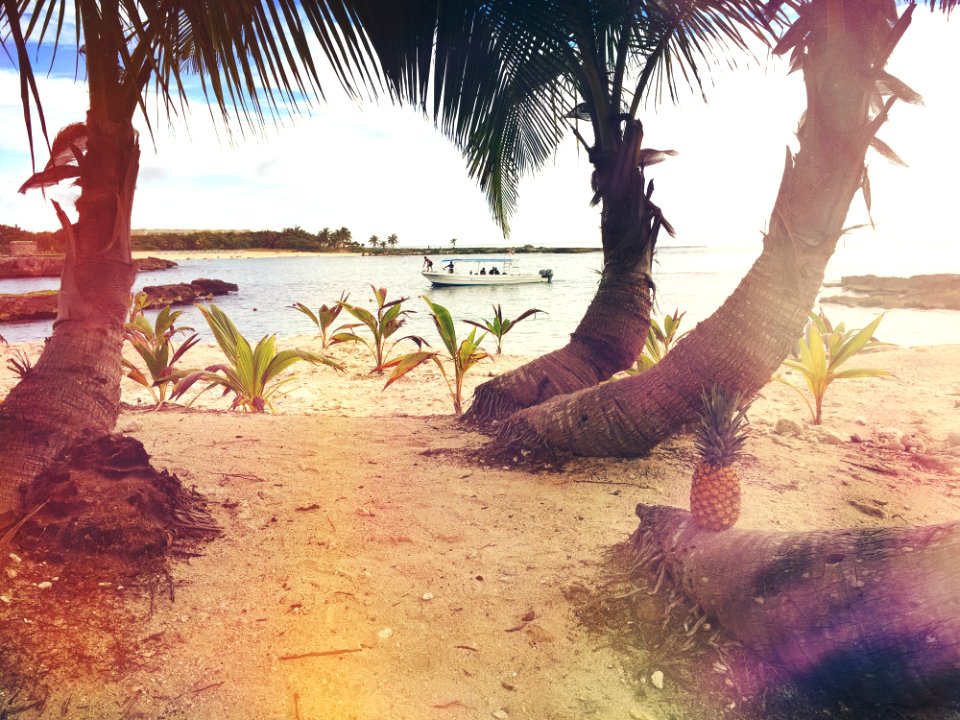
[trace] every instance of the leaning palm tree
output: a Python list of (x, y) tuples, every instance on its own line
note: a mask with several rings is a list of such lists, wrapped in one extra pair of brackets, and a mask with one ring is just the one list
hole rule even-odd
[(566, 133), (577, 137), (593, 166), (592, 203), (601, 206), (601, 241), (605, 260), (598, 291), (567, 346), (485, 383), (477, 391), (468, 417), (481, 422), (502, 417), (555, 396), (592, 386), (634, 363), (646, 335), (653, 292), (652, 261), (659, 233), (672, 230), (652, 198), (653, 184), (645, 177), (645, 168), (672, 153), (644, 147), (639, 113), (644, 99), (677, 96), (679, 77), (700, 88), (703, 66), (747, 49), (749, 36), (763, 37), (762, 1), (754, 0), (546, 0), (537, 3), (508, 0), (458, 0), (446, 2), (386, 3), (381, 0), (352, 1), (356, 20), (378, 55), (387, 83), (398, 97), (420, 103), (465, 153), (470, 173), (485, 190), (495, 219), (507, 232), (509, 219), (516, 207), (519, 178), (547, 163)]
[[(342, 48), (342, 12), (319, 0), (236, 0), (228, 3), (197, 0), (1, 0), (0, 5), (0, 42), (17, 63), (31, 155), (39, 136), (48, 139), (40, 93), (31, 58), (38, 44), (46, 41), (62, 52), (67, 40), (64, 29), (75, 23), (76, 53), (89, 89), (89, 104), (84, 119), (61, 130), (50, 146), (50, 160), (23, 185), (24, 191), (72, 179), (80, 189), (74, 223), (57, 203), (53, 205), (68, 240), (57, 319), (39, 362), (0, 406), (0, 517), (17, 509), (19, 486), (28, 481), (81, 436), (111, 430), (119, 411), (120, 340), (134, 276), (130, 242), (130, 221), (141, 152), (132, 118), (140, 110), (149, 128), (148, 95), (155, 95), (168, 115), (181, 114), (187, 106), (186, 75), (199, 75), (203, 92), (228, 127), (262, 128), (271, 117), (278, 119), (319, 95), (320, 83), (309, 39), (318, 35), (326, 57), (343, 72), (350, 57)], [(355, 83), (372, 80), (362, 62), (352, 62)]]
[[(864, 157), (871, 148), (887, 159), (903, 164), (894, 151), (876, 136), (896, 101), (919, 102), (921, 96), (884, 70), (885, 63), (909, 25), (915, 3), (898, 15), (896, 0), (804, 0), (800, 2), (771, 2), (771, 8), (788, 4), (795, 19), (779, 41), (776, 51), (791, 54), (791, 67), (803, 70), (808, 104), (798, 129), (799, 152), (787, 150), (782, 180), (760, 256), (733, 293), (716, 312), (680, 341), (663, 361), (646, 373), (560, 398), (515, 414), (499, 429), (498, 442), (502, 446), (558, 449), (582, 455), (640, 455), (694, 420), (702, 390), (718, 384), (750, 397), (761, 389), (793, 347), (821, 287), (826, 266), (843, 232), (851, 201), (861, 190), (869, 211), (871, 190)], [(929, 0), (930, 6), (949, 11), (957, 0)]]

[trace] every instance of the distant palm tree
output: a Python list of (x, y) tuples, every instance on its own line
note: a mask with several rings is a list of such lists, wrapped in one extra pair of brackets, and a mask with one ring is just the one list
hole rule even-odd
[(350, 246), (353, 243), (351, 231), (345, 227), (341, 227), (333, 233), (335, 247), (339, 249)]
[(57, 203), (53, 204), (68, 241), (57, 320), (36, 366), (0, 405), (0, 521), (19, 504), (18, 489), (79, 437), (113, 428), (119, 409), (120, 339), (135, 273), (131, 258), (130, 219), (139, 166), (139, 144), (132, 118), (139, 108), (150, 131), (156, 108), (146, 97), (154, 92), (167, 116), (182, 115), (188, 100), (184, 75), (198, 74), (202, 91), (228, 128), (238, 122), (248, 128), (263, 128), (271, 116), (284, 117), (320, 95), (319, 75), (310, 40), (318, 37), (324, 53), (339, 73), (356, 83), (371, 82), (366, 63), (353, 63), (340, 38), (353, 32), (342, 5), (310, 0), (249, 0), (213, 3), (208, 0), (3, 0), (0, 4), (0, 41), (18, 66), (28, 142), (33, 157), (37, 133), (47, 136), (45, 117), (31, 59), (41, 39), (63, 52), (69, 10), (76, 28), (76, 54), (89, 90), (89, 105), (81, 121), (65, 127), (52, 142), (50, 160), (23, 185), (23, 191), (69, 180), (80, 186), (74, 223)]
[(455, 250), (457, 239), (455, 238), (451, 238), (449, 242), (450, 245), (452, 250)]
[(382, 69), (394, 92), (432, 112), (443, 130), (463, 150), (471, 174), (486, 192), (494, 218), (506, 230), (517, 203), (519, 179), (549, 162), (564, 135), (571, 132), (583, 146), (594, 168), (590, 198), (601, 207), (600, 237), (605, 259), (598, 291), (567, 346), (479, 386), (468, 419), (500, 418), (553, 396), (589, 387), (628, 367), (641, 352), (648, 325), (653, 289), (651, 276), (654, 251), (661, 229), (672, 230), (651, 198), (654, 186), (645, 178), (645, 168), (673, 153), (644, 147), (639, 112), (644, 98), (676, 97), (678, 81), (700, 86), (704, 64), (731, 61), (731, 50), (746, 51), (748, 36), (765, 37), (764, 0), (551, 0), (540, 3), (509, 0), (455, 0), (417, 5), (417, 12), (404, 3), (367, 0), (355, 3), (355, 18), (382, 59)]
[(393, 234), (389, 235), (386, 241), (388, 245), (389, 245), (391, 249), (395, 249), (398, 244), (399, 240), (397, 234)]
[(376, 235), (372, 235), (368, 240), (368, 245), (373, 249), (378, 249), (380, 246), (380, 238)]

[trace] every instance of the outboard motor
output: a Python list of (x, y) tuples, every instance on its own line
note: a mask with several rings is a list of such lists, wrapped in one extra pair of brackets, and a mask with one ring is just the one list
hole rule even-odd
[(540, 277), (545, 278), (548, 283), (552, 281), (553, 273), (552, 269), (540, 269), (539, 272)]

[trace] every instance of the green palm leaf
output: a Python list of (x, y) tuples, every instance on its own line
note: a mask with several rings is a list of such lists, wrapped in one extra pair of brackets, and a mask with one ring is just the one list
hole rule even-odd
[(342, 366), (335, 361), (320, 354), (304, 350), (287, 350), (277, 351), (275, 335), (264, 336), (253, 349), (224, 312), (214, 304), (206, 308), (198, 306), (208, 323), (229, 362), (225, 364), (208, 367), (205, 371), (190, 373), (180, 378), (174, 392), (173, 398), (181, 397), (195, 382), (202, 381), (208, 383), (198, 395), (215, 386), (223, 387), (224, 395), (234, 393), (233, 408), (241, 407), (252, 412), (262, 412), (271, 406), (270, 399), (281, 385), (288, 383), (291, 378), (277, 378), (295, 362), (304, 361), (314, 364), (323, 364), (342, 371)]
[[(396, 3), (374, 0), (346, 2), (379, 58), (388, 88), (395, 97), (419, 105), (463, 151), (469, 172), (485, 191), (492, 214), (507, 232), (509, 218), (516, 209), (518, 182), (524, 174), (536, 171), (551, 159), (568, 125), (565, 116), (580, 100), (595, 137), (594, 153), (613, 141), (621, 115), (633, 99), (628, 115), (635, 116), (639, 99), (652, 88), (665, 86), (673, 98), (678, 80), (700, 87), (703, 66), (728, 59), (731, 52), (745, 50), (747, 35), (765, 36), (766, 24), (761, 0), (682, 0), (666, 3), (643, 0), (577, 0), (519, 3), (514, 0), (446, 0), (442, 3), (419, 1)], [(628, 70), (641, 78), (629, 95), (624, 86)]]
[(863, 368), (838, 370), (839, 366), (870, 344), (883, 344), (873, 341), (873, 335), (883, 318), (882, 314), (861, 330), (847, 331), (843, 323), (833, 326), (822, 312), (818, 315), (811, 312), (805, 335), (798, 342), (799, 360), (785, 360), (783, 365), (800, 373), (810, 393), (813, 402), (798, 388), (779, 375), (774, 379), (787, 385), (800, 394), (810, 409), (814, 424), (820, 424), (823, 400), (830, 383), (839, 379), (892, 376), (891, 372), (875, 368)]

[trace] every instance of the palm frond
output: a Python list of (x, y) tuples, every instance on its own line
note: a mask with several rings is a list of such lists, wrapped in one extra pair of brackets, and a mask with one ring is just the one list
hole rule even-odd
[(65, 42), (66, 18), (72, 11), (76, 25), (75, 49), (91, 88), (91, 108), (103, 102), (113, 117), (130, 117), (139, 108), (150, 127), (146, 98), (154, 93), (169, 118), (180, 114), (189, 102), (189, 76), (199, 76), (199, 90), (228, 126), (263, 128), (269, 117), (279, 122), (322, 95), (315, 39), (343, 85), (352, 93), (365, 86), (375, 89), (379, 77), (366, 42), (348, 11), (350, 0), (340, 3), (321, 0), (236, 0), (216, 4), (205, 0), (117, 0), (113, 4), (93, 0), (0, 0), (0, 42), (19, 70), (25, 125), (33, 154), (33, 117), (39, 118), (42, 136), (48, 137), (30, 49), (41, 43), (52, 44), (54, 58)]
[(379, 0), (340, 0), (351, 9), (379, 62), (387, 86), (395, 99), (419, 106), (465, 154), (469, 172), (485, 192), (494, 218), (508, 232), (509, 218), (516, 209), (519, 178), (542, 167), (556, 150), (566, 127), (563, 119), (575, 106), (592, 124), (596, 143), (606, 142), (619, 126), (623, 111), (622, 87), (629, 67), (641, 69), (635, 101), (655, 83), (665, 83), (672, 97), (680, 74), (691, 84), (701, 83), (700, 62), (713, 62), (713, 56), (747, 48), (747, 36), (767, 37), (767, 25), (761, 0), (544, 0), (534, 3), (511, 0), (413, 0), (404, 4)]

